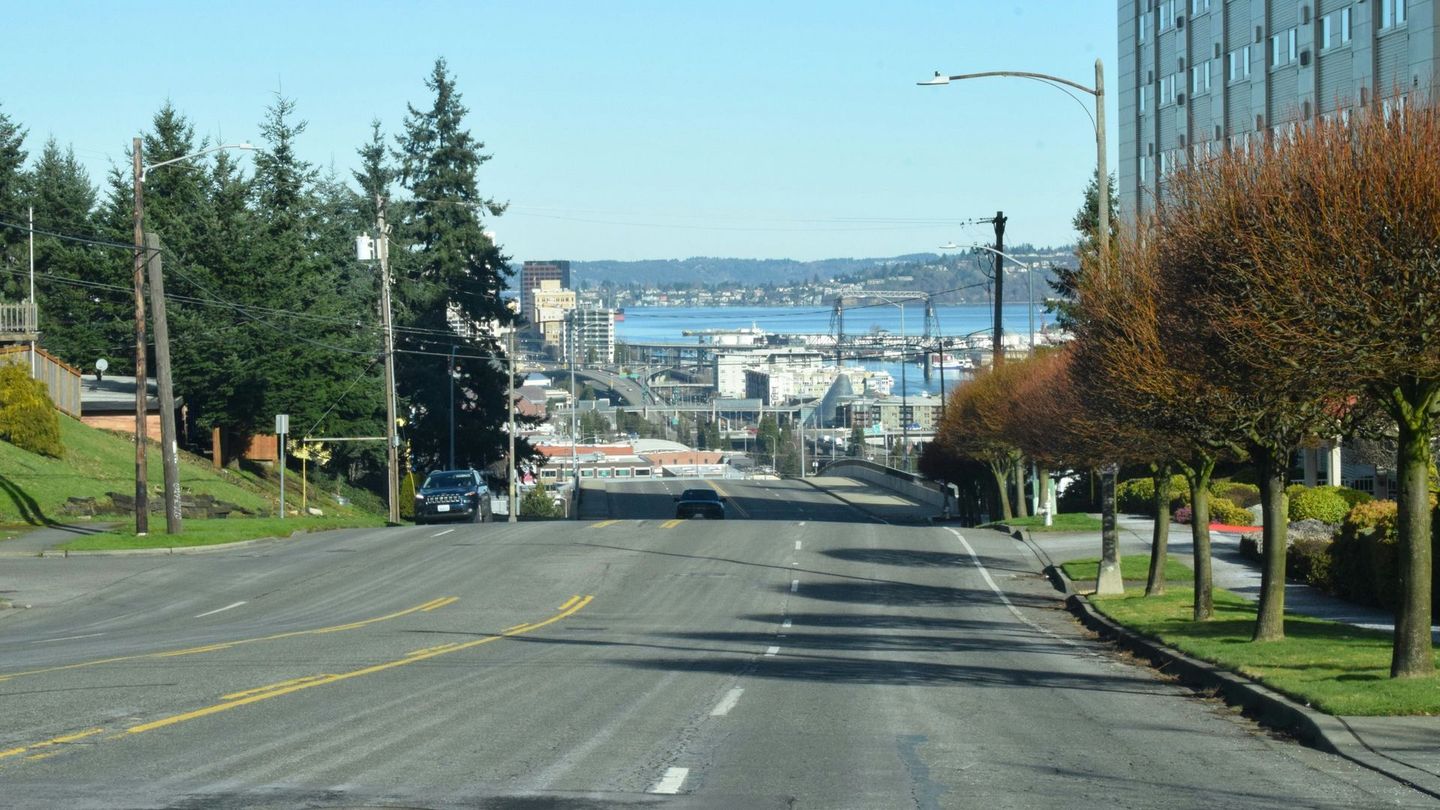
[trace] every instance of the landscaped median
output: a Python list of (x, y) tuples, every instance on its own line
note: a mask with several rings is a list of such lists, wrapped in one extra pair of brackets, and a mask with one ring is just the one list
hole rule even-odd
[[(1215, 619), (1205, 622), (1191, 621), (1193, 591), (1188, 587), (1171, 587), (1165, 596), (1146, 597), (1138, 589), (1121, 596), (1087, 596), (1093, 607), (1124, 628), (1187, 654), (1252, 679), (1303, 704), (1332, 715), (1375, 716), (1440, 714), (1440, 678), (1390, 679), (1391, 634), (1292, 614), (1286, 616), (1284, 641), (1251, 643), (1256, 611), (1255, 603), (1225, 590), (1214, 591)], [(1095, 560), (1065, 564), (1064, 569), (1072, 580), (1082, 582), (1095, 576)]]
[(1054, 516), (1051, 525), (1045, 526), (1043, 515), (1009, 519), (986, 524), (981, 528), (1025, 529), (1033, 533), (1048, 532), (1063, 532), (1100, 531), (1102, 527), (1100, 519), (1092, 515), (1084, 513), (1061, 513)]
[(282, 538), (298, 532), (312, 532), (336, 529), (377, 527), (385, 525), (383, 517), (366, 515), (336, 517), (240, 518), (184, 521), (182, 534), (172, 535), (164, 533), (164, 518), (151, 518), (151, 533), (139, 537), (132, 531), (112, 531), (83, 536), (60, 546), (56, 550), (68, 552), (182, 548), (206, 546), (265, 538)]

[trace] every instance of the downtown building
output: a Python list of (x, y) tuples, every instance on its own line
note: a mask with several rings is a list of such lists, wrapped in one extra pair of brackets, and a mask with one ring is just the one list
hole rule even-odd
[(1173, 168), (1228, 148), (1243, 148), (1257, 140), (1280, 135), (1317, 117), (1345, 116), (1374, 107), (1387, 115), (1404, 102), (1403, 93), (1429, 92), (1440, 65), (1440, 31), (1435, 17), (1440, 0), (1119, 0), (1119, 126), (1118, 207), (1125, 222), (1152, 209), (1162, 178)]
[(520, 273), (520, 284), (521, 314), (529, 323), (537, 323), (540, 319), (536, 317), (535, 302), (532, 296), (532, 291), (541, 288), (544, 281), (558, 282), (558, 289), (571, 289), (571, 270), (569, 261), (559, 260), (549, 261), (524, 261)]

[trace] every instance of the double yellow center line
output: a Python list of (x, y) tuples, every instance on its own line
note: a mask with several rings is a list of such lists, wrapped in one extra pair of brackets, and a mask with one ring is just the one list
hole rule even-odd
[(167, 658), (224, 650), (237, 646), (304, 636), (353, 630), (420, 612), (430, 612), (454, 603), (459, 597), (449, 596), (437, 598), (403, 610), (354, 622), (311, 629), (285, 632), (259, 637), (220, 642), (174, 650), (113, 657), (10, 673), (0, 674), (0, 682), (19, 677), (85, 668), (107, 664), (139, 660)]
[[(445, 644), (412, 651), (397, 659), (341, 673), (309, 675), (223, 695), (221, 702), (198, 709), (131, 726), (104, 739), (113, 740), (171, 726), (316, 687), (350, 680), (458, 652), (506, 638), (532, 632), (568, 617), (585, 608), (594, 599), (593, 595), (574, 595), (559, 607), (554, 615), (538, 621), (517, 625), (493, 635), (467, 642)], [(39, 742), (0, 750), (0, 760), (36, 751), (29, 759), (38, 759), (54, 755), (45, 749), (95, 736), (106, 732), (105, 728), (92, 728)], [(442, 599), (424, 604), (429, 605), (446, 601)], [(407, 612), (423, 609), (422, 605)]]

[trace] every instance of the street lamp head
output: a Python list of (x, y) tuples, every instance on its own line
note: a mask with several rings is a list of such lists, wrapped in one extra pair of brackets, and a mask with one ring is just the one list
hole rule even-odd
[(938, 246), (937, 249), (942, 250), (958, 250), (962, 247), (951, 241), (944, 244)]
[(242, 150), (246, 150), (253, 151), (257, 149), (256, 147), (247, 141), (236, 144), (234, 148)]
[(927, 80), (917, 82), (917, 85), (924, 86), (933, 86), (946, 85), (950, 83), (950, 78), (935, 70), (933, 77)]

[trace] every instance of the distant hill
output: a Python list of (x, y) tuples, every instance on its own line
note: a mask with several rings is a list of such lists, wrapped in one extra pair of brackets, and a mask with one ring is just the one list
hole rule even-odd
[[(578, 287), (597, 287), (606, 282), (620, 286), (636, 285), (648, 287), (671, 286), (678, 283), (699, 285), (732, 284), (752, 285), (761, 284), (781, 285), (843, 278), (882, 278), (891, 273), (901, 275), (917, 267), (943, 265), (982, 264), (968, 256), (942, 256), (932, 253), (919, 253), (891, 257), (837, 258), (809, 261), (782, 259), (750, 259), (711, 257), (630, 261), (572, 261), (572, 281)], [(1037, 248), (1023, 245), (1012, 248), (1016, 255), (1028, 261), (1031, 256), (1042, 257), (1039, 264), (1062, 263), (1074, 263), (1073, 247)]]

